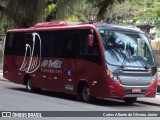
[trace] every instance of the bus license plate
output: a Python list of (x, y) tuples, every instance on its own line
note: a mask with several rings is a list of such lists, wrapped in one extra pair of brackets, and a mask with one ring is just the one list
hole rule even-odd
[(132, 93), (141, 93), (141, 89), (132, 89)]

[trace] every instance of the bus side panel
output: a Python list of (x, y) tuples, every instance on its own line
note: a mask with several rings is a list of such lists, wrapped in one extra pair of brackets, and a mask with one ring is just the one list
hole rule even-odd
[[(8, 79), (8, 80), (13, 82), (16, 83), (20, 84), (24, 84), (24, 79), (25, 75), (29, 75), (29, 76), (32, 80), (34, 88), (35, 87), (43, 88), (44, 86), (42, 73), (41, 75), (40, 70), (39, 66), (38, 69), (34, 72), (29, 73), (26, 71), (30, 68), (28, 66), (22, 68), (23, 63), (24, 59), (24, 56), (16, 56), (6, 55), (5, 54), (4, 59), (3, 74), (4, 78)], [(30, 56), (29, 56), (27, 57), (26, 57), (25, 61), (30, 61)], [(28, 62), (27, 66), (28, 64), (29, 64)], [(34, 60), (34, 57), (33, 58)]]
[[(104, 89), (103, 94), (103, 98), (122, 98), (125, 94), (124, 95), (124, 91), (125, 93), (124, 88), (121, 84), (117, 83), (108, 76), (107, 74), (108, 73), (104, 74), (104, 83), (103, 87)], [(106, 86), (108, 87), (105, 87)]]
[(34, 74), (40, 78), (38, 80), (37, 77), (34, 77), (34, 86), (41, 86), (41, 88), (43, 88), (53, 90), (58, 92), (62, 92), (64, 82), (63, 79), (64, 79), (63, 74), (62, 67), (63, 69), (63, 59), (61, 58), (57, 58), (45, 57), (41, 59), (41, 66), (40, 64), (39, 68)]
[(76, 88), (77, 74), (77, 70), (76, 72), (77, 68), (76, 62), (77, 60), (75, 59), (66, 59), (62, 61), (62, 73), (61, 77), (62, 75), (61, 80), (63, 82), (59, 83), (61, 84), (62, 92), (68, 93), (71, 94), (76, 94)]
[(3, 77), (15, 83), (22, 84), (23, 84), (23, 74), (20, 73), (18, 67), (17, 66), (18, 60), (17, 62), (17, 57), (16, 56), (8, 55), (4, 55), (4, 59), (3, 70)]
[(71, 94), (75, 94), (76, 93), (75, 84), (77, 79), (76, 76), (76, 61), (75, 59), (53, 58), (42, 58), (40, 67), (39, 68), (34, 74), (34, 76), (39, 76), (39, 79), (36, 78), (38, 77), (33, 77), (34, 80), (33, 81), (34, 86), (39, 87), (37, 86), (41, 86), (43, 88), (53, 90), (58, 92), (62, 92)]
[(24, 56), (18, 56), (17, 59), (16, 64), (16, 68), (21, 75), (23, 75), (24, 78), (26, 75), (30, 77), (31, 78), (33, 87), (41, 88), (45, 88), (45, 87), (47, 83), (46, 78), (49, 78), (48, 74), (47, 73), (47, 72), (51, 72), (45, 69), (42, 70), (42, 66), (41, 68), (42, 62), (43, 62), (41, 57)]
[(90, 88), (90, 92), (91, 96), (102, 97), (102, 91), (101, 93), (102, 89), (102, 69), (101, 65), (96, 64), (96, 63), (85, 60), (77, 60), (77, 75), (78, 79), (77, 84), (81, 81), (86, 81), (88, 84)]

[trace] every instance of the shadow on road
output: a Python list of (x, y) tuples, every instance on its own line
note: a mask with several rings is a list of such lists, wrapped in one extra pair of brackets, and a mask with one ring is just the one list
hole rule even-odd
[[(160, 104), (151, 103), (142, 101), (137, 101), (137, 102), (133, 104), (126, 104), (123, 100), (111, 99), (103, 99), (97, 98), (91, 103), (87, 103), (89, 104), (101, 106), (123, 106), (121, 107), (126, 106), (141, 106), (137, 104), (136, 103), (137, 103), (149, 105), (154, 106), (160, 106)], [(45, 96), (58, 98), (62, 99), (69, 100), (76, 102), (76, 101), (80, 102), (82, 101), (78, 101), (76, 96), (74, 95), (67, 94), (61, 93), (56, 92), (47, 90), (40, 90), (42, 91), (38, 91), (30, 94), (37, 94)], [(28, 93), (25, 88), (14, 88), (8, 87), (8, 89), (19, 91), (26, 92)]]
[(160, 104), (150, 102), (142, 101), (137, 101), (137, 103), (149, 105), (154, 106), (160, 107)]

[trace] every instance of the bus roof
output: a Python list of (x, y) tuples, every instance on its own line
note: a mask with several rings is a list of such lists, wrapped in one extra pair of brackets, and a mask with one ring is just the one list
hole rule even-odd
[(57, 29), (55, 30), (68, 28), (72, 29), (76, 28), (80, 28), (83, 27), (81, 28), (91, 27), (95, 27), (99, 29), (117, 30), (137, 32), (141, 32), (140, 31), (132, 28), (116, 25), (103, 23), (101, 22), (72, 22), (60, 21), (57, 21), (53, 22), (46, 22), (38, 23), (33, 26), (28, 28), (12, 29), (11, 29), (6, 32), (21, 32), (39, 30), (48, 30)]
[(142, 32), (143, 34), (143, 32), (134, 28), (117, 25), (109, 24), (95, 24), (94, 26), (99, 29), (103, 29), (116, 31), (120, 31), (133, 32)]

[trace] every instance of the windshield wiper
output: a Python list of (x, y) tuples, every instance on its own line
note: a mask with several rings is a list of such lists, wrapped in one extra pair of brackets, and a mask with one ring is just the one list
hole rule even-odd
[[(145, 69), (149, 69), (149, 67), (147, 63), (143, 58), (142, 56), (133, 56), (135, 57), (139, 60), (144, 67)], [(126, 55), (121, 66), (121, 68), (125, 68), (127, 57)]]
[[(126, 62), (127, 58), (128, 59), (126, 55), (122, 63), (121, 67), (122, 69), (125, 68)], [(126, 53), (127, 53), (127, 52), (126, 51)]]
[(136, 56), (141, 63), (144, 67), (145, 69), (149, 69), (149, 67), (147, 63), (142, 56)]

